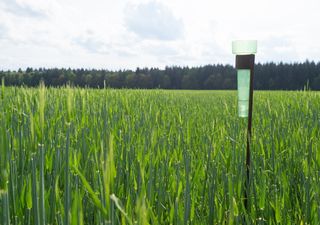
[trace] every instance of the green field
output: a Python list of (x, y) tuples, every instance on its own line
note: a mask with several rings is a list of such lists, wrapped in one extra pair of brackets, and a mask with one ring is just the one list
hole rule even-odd
[(320, 224), (320, 92), (255, 92), (254, 99), (252, 148), (248, 209), (244, 207), (246, 128), (246, 120), (237, 117), (237, 91), (190, 91), (85, 89), (69, 88), (39, 88), (33, 89), (2, 87), (0, 103), (0, 164), (1, 169), (0, 186), (0, 224), (31, 225), (56, 224), (205, 224)]

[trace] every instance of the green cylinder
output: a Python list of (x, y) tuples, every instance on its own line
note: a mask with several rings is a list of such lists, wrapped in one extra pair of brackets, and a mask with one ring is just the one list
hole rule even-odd
[(250, 82), (250, 70), (248, 69), (238, 69), (237, 72), (238, 93), (238, 111), (239, 117), (248, 117), (249, 103)]

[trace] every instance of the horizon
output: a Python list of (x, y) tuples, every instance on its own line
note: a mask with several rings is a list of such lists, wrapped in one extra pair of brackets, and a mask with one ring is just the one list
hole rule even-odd
[[(75, 67), (33, 67), (27, 66), (23, 68), (11, 69), (0, 69), (0, 72), (6, 72), (10, 71), (12, 72), (16, 72), (20, 70), (24, 72), (28, 69), (37, 70), (43, 69), (44, 70), (51, 70), (55, 69), (62, 70), (70, 70), (68, 69), (75, 70), (92, 70), (113, 72), (124, 71), (135, 71), (138, 69), (146, 69), (150, 70), (153, 69), (164, 70), (167, 68), (199, 68), (209, 66), (219, 66), (217, 65), (226, 66), (230, 66), (234, 68), (234, 64), (225, 63), (227, 64), (219, 63), (213, 63), (215, 64), (193, 65), (195, 66), (183, 65), (167, 65), (163, 67), (150, 67), (146, 66), (133, 68), (133, 69), (129, 68), (111, 69), (105, 67), (105, 68)], [(320, 60), (318, 61), (306, 59), (307, 60), (302, 61), (290, 62), (281, 62), (283, 61), (276, 62), (272, 61), (266, 62), (255, 62), (255, 65), (265, 65), (270, 64), (281, 65), (279, 64), (287, 65), (291, 65), (309, 63), (320, 64)]]

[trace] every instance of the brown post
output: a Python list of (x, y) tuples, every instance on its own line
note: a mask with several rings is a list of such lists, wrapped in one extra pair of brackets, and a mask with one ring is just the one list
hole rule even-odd
[(247, 210), (248, 208), (248, 198), (250, 186), (249, 180), (250, 182), (250, 154), (251, 156), (250, 149), (251, 140), (252, 122), (253, 101), (253, 89), (254, 69), (254, 61), (255, 57), (254, 53), (249, 55), (236, 55), (236, 69), (249, 69), (250, 71), (250, 83), (249, 104), (248, 119), (247, 134), (247, 138), (246, 159), (246, 172), (245, 193), (244, 204), (246, 208)]

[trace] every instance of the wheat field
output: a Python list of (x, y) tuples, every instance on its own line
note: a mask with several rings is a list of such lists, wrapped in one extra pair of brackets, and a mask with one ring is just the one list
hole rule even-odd
[(85, 89), (70, 87), (48, 88), (41, 84), (39, 88), (3, 87), (1, 91), (0, 110), (0, 220), (2, 225), (87, 224), (185, 224), (320, 224), (320, 93), (311, 91), (277, 92), (258, 91), (254, 93), (253, 124), (250, 176), (248, 191), (248, 207), (244, 207), (245, 176), (246, 120), (237, 117), (237, 91), (196, 91)]

